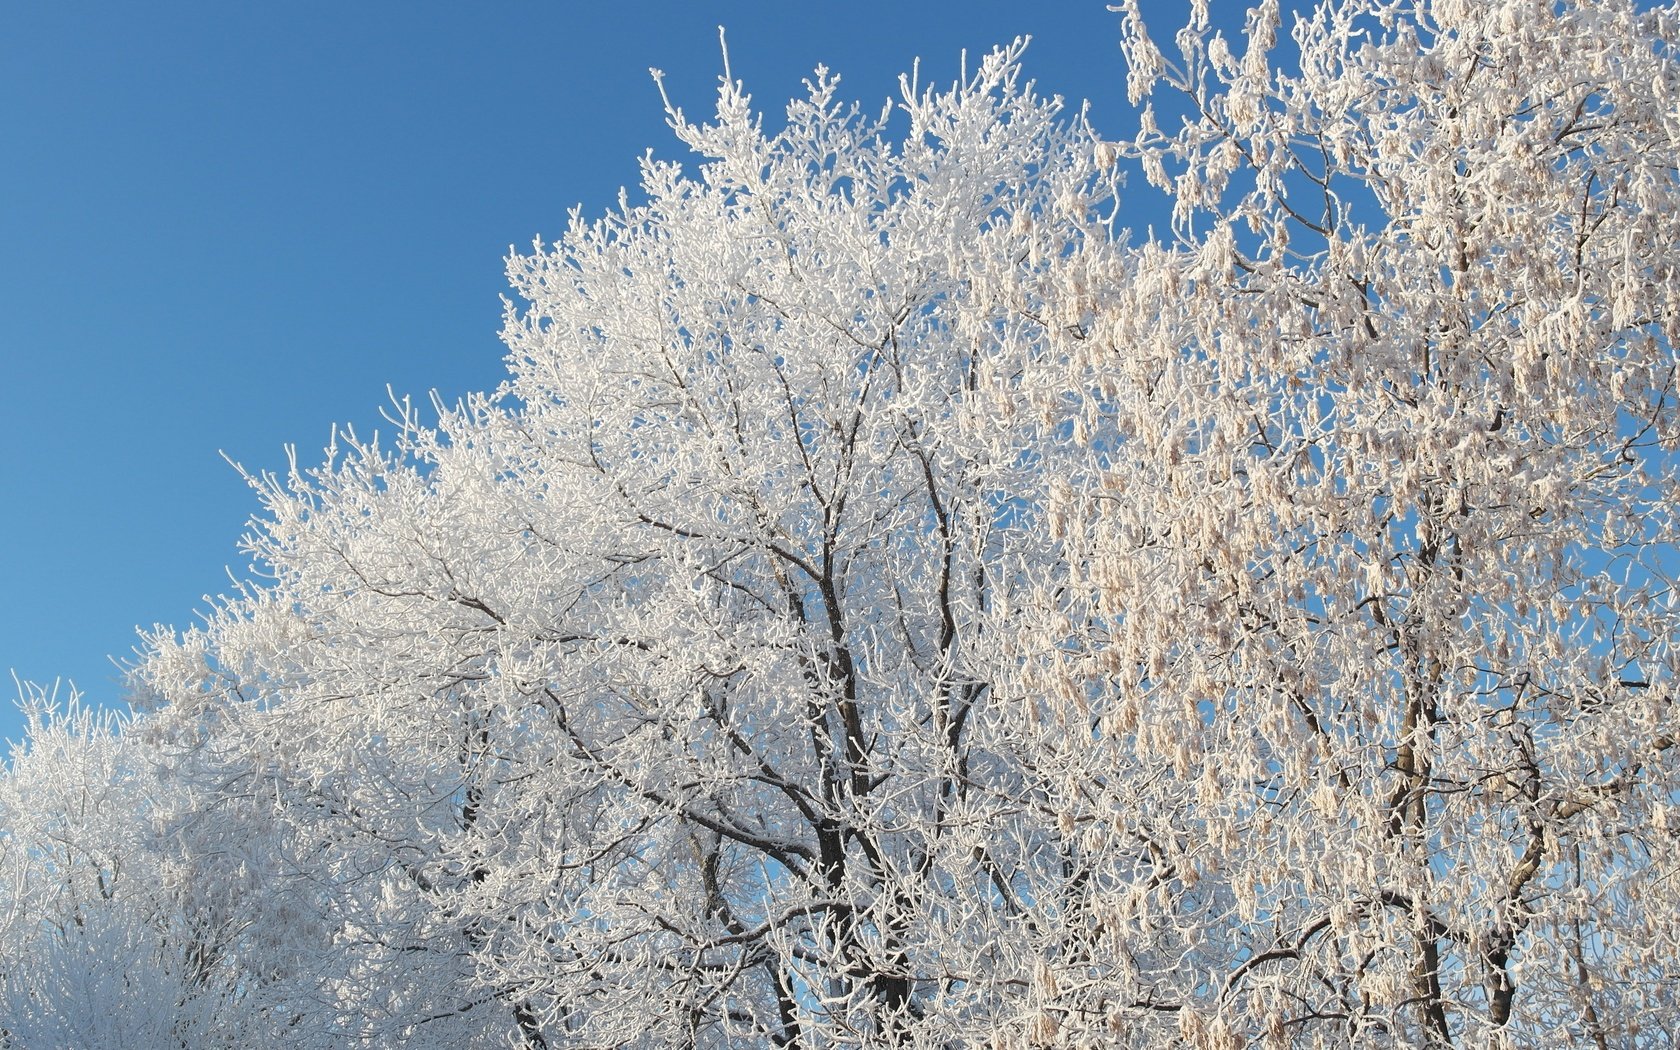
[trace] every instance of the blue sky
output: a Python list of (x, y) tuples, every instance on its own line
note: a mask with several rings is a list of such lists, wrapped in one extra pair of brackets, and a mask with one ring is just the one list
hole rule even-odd
[[(571, 205), (596, 215), (611, 205), (644, 149), (678, 157), (647, 68), (662, 67), (674, 100), (691, 113), (708, 112), (720, 67), (716, 26), (727, 26), (732, 67), (760, 105), (776, 113), (818, 62), (841, 73), (845, 94), (878, 104), (918, 55), (925, 80), (954, 77), (960, 55), (1031, 33), (1028, 70), (1046, 92), (1091, 100), (1099, 128), (1129, 131), (1116, 17), (1101, 0), (884, 2), (390, 3), (65, 2), (9, 5), (0, 17), (0, 274), (0, 355), (7, 404), (0, 416), (0, 617), (0, 667), (32, 680), (72, 679), (95, 702), (117, 703), (121, 688), (110, 658), (131, 656), (136, 626), (186, 623), (245, 566), (236, 544), (256, 502), (220, 452), (254, 470), (282, 468), (288, 441), (312, 462), (336, 422), (373, 430), (388, 384), (399, 393), (457, 395), (496, 385), (503, 373), (498, 332), (505, 252), (560, 233)], [(0, 678), (0, 739), (19, 735), (10, 684)], [(1169, 37), (1183, 4), (1160, 0), (1155, 29)]]

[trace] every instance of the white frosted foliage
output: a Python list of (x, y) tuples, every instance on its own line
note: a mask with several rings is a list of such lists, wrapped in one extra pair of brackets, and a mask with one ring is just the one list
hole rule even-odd
[[(1173, 37), (1149, 36), (1136, 3), (1117, 7), (1138, 127), (1117, 138), (1025, 82), (1017, 43), (934, 90), (907, 77), (893, 106), (859, 111), (820, 70), (781, 122), (762, 119), (727, 75), (710, 121), (668, 116), (698, 166), (645, 159), (642, 197), (508, 259), (507, 381), (456, 406), (395, 404), (387, 444), (342, 434), (321, 465), (251, 479), (264, 504), (247, 544), (271, 579), (221, 601), (197, 629), (153, 631), (132, 679), (141, 713), (117, 732), (77, 712), (41, 720), (0, 786), (0, 999), (15, 1046), (99, 1042), (86, 1011), (163, 1026), (155, 1045), (651, 1047), (1232, 1047), (1663, 1046), (1680, 1040), (1676, 717), (1680, 279), (1680, 12), (1624, 0), (1328, 3), (1299, 18), (1269, 0), (1226, 36), (1199, 2)], [(1124, 177), (1171, 194), (1171, 226), (1150, 237), (1117, 226)]]

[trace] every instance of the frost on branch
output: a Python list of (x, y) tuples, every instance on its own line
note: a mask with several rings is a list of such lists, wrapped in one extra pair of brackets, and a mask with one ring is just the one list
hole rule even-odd
[[(1618, 3), (1369, 3), (1326, 4), (1300, 20), (1267, 1), (1227, 40), (1199, 4), (1170, 43), (1152, 41), (1134, 4), (1119, 19), (1142, 113), (1136, 134), (1108, 140), (1021, 81), (1016, 45), (946, 89), (906, 81), (897, 107), (860, 112), (822, 70), (772, 133), (727, 77), (709, 123), (668, 114), (700, 168), (645, 161), (646, 198), (509, 259), (508, 381), (428, 421), (399, 401), (394, 447), (344, 436), (320, 467), (252, 479), (266, 507), (248, 543), (273, 582), (225, 600), (198, 630), (154, 633), (133, 681), (147, 711), (122, 736), (172, 802), (141, 807), (157, 834), (127, 847), (157, 867), (147, 946), (184, 915), (217, 914), (217, 949), (212, 1018), (253, 1045), (798, 1046), (1657, 1046), (1675, 1040), (1676, 893), (1676, 356), (1680, 182), (1676, 10)], [(1131, 167), (1174, 198), (1170, 238), (1138, 240), (1115, 228), (1118, 179)], [(33, 869), (18, 885), (70, 885), (64, 865)]]

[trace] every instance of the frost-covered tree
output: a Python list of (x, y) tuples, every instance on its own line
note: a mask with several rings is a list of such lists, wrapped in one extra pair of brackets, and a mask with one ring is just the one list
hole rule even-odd
[(240, 1047), (252, 1044), (240, 993), (247, 979), (234, 954), (238, 935), (227, 910), (187, 896), (158, 833), (167, 812), (182, 801), (154, 779), (162, 767), (141, 736), (121, 733), (123, 722), (111, 714), (96, 714), (72, 696), (67, 706), (56, 706), (52, 693), (26, 686), (22, 699), (28, 716), (27, 744), (14, 750), (0, 788), (0, 1047), (74, 1047), (103, 1050), (131, 1047)]
[[(342, 438), (321, 466), (252, 479), (265, 504), (248, 546), (272, 579), (224, 601), (199, 629), (155, 633), (133, 679), (142, 714), (126, 731), (171, 803), (122, 803), (152, 830), (127, 847), (159, 870), (148, 953), (189, 920), (215, 935), (221, 1013), (248, 1044), (579, 1047), (1668, 1045), (1680, 1036), (1676, 717), (1676, 341), (1680, 309), (1680, 10), (1616, 0), (1345, 0), (1295, 22), (1292, 46), (1270, 0), (1228, 41), (1196, 3), (1171, 46), (1154, 42), (1132, 3), (1119, 9), (1139, 130), (1115, 140), (1021, 82), (1017, 45), (935, 91), (912, 80), (880, 115), (843, 105), (824, 71), (770, 132), (726, 76), (713, 119), (669, 118), (700, 167), (646, 161), (644, 198), (510, 260), (507, 383), (428, 417), (399, 402), (394, 446)], [(1119, 229), (1121, 175), (1134, 170), (1172, 199), (1172, 224), (1157, 238)], [(11, 902), (67, 876), (28, 847)], [(104, 792), (132, 775), (87, 762), (80, 777)]]
[(1105, 699), (1092, 731), (1113, 740), (1132, 773), (1081, 810), (1115, 851), (1142, 837), (1164, 860), (1160, 887), (1134, 878), (1117, 893), (1128, 911), (1183, 938), (1181, 1032), (1210, 1045), (1259, 1039), (1410, 1045), (1669, 1045), (1677, 1039), (1680, 913), (1675, 832), (1677, 485), (1676, 342), (1680, 327), (1680, 79), (1675, 62), (1680, 11), (1623, 3), (1440, 3), (1329, 3), (1295, 25), (1296, 69), (1276, 66), (1277, 3), (1253, 9), (1240, 56), (1197, 15), (1167, 59), (1129, 3), (1122, 12), (1134, 101), (1174, 87), (1192, 117), (1170, 133), (1147, 110), (1128, 152), (1174, 201), (1174, 245), (1141, 254), (1121, 295), (1105, 301), (1077, 362), (1113, 390), (1080, 400), (1071, 414), (1117, 435), (1096, 487), (1071, 490), (1052, 508), (1073, 540), (1091, 662), (1069, 690)]
[[(1053, 756), (1066, 734), (1039, 723), (1010, 634), (1047, 628), (1069, 574), (1040, 518), (1052, 482), (1088, 471), (1089, 450), (1058, 435), (1060, 404), (1027, 405), (1024, 374), (1060, 352), (1045, 339), (1048, 275), (1082, 253), (1100, 283), (1125, 275), (1118, 242), (1092, 208), (1114, 193), (1090, 132), (1019, 87), (1015, 49), (995, 54), (948, 92), (905, 85), (903, 142), (889, 142), (888, 120), (839, 105), (833, 79), (820, 72), (778, 135), (764, 135), (737, 85), (726, 83), (713, 124), (671, 118), (684, 144), (712, 159), (694, 180), (669, 163), (645, 167), (646, 204), (592, 225), (578, 220), (559, 247), (512, 260), (513, 283), (530, 305), (507, 319), (513, 378), (497, 396), (474, 399), (427, 428), (405, 413), (397, 455), (351, 442), (321, 470), (259, 482), (269, 513), (252, 547), (277, 578), (176, 642), (162, 636), (139, 676), (158, 706), (155, 721), (226, 757), (206, 767), (212, 779), (254, 777), (293, 817), (291, 854), (337, 884), (317, 919), (353, 932), (320, 949), (321, 996), (303, 1031), (424, 1040), (443, 1019), (542, 1045), (845, 1045), (935, 1032), (982, 1037), (1017, 1020), (1012, 986), (1039, 981), (1046, 960), (1071, 951), (1061, 813), (1050, 801), (1070, 775)], [(1020, 399), (1018, 419), (999, 427), (992, 397)]]

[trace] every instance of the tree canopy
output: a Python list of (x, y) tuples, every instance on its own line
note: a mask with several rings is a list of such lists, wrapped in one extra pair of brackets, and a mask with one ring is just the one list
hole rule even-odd
[[(1021, 43), (995, 51), (949, 87), (906, 81), (895, 107), (861, 111), (821, 69), (773, 129), (727, 77), (709, 121), (668, 113), (698, 167), (645, 160), (644, 197), (508, 260), (507, 381), (458, 405), (395, 403), (390, 443), (341, 435), (320, 464), (250, 479), (263, 504), (246, 544), (268, 579), (221, 600), (199, 628), (155, 631), (131, 677), (136, 715), (120, 722), (43, 703), (0, 788), (0, 1046), (1087, 1047), (1668, 1045), (1680, 1040), (1680, 760), (1676, 756), (1680, 259), (1680, 8), (1611, 0), (1341, 0), (1292, 19), (1264, 0), (1229, 40), (1196, 2), (1173, 38), (1153, 36), (1131, 0), (1118, 12), (1137, 129), (1118, 139), (1023, 80)], [(1119, 226), (1128, 173), (1171, 197), (1171, 224), (1142, 235)]]

